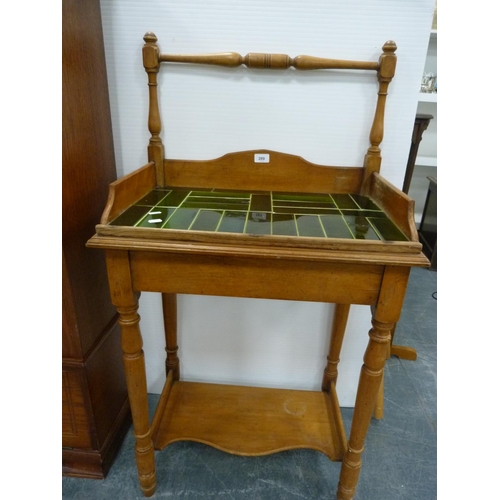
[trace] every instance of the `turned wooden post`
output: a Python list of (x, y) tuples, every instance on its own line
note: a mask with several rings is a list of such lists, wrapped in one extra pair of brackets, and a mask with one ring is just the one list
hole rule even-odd
[(370, 139), (370, 145), (364, 160), (365, 174), (362, 191), (365, 192), (369, 189), (368, 182), (372, 173), (380, 171), (381, 159), (381, 150), (379, 146), (383, 139), (384, 133), (384, 125), (385, 107), (388, 91), (388, 87), (395, 73), (397, 59), (395, 52), (397, 49), (396, 43), (392, 41), (387, 41), (383, 47), (383, 53), (380, 57), (377, 75), (378, 75), (379, 87), (377, 103), (369, 139)]
[(178, 348), (177, 343), (177, 295), (170, 293), (162, 293), (162, 300), (164, 324), (166, 343), (166, 372), (167, 376), (170, 371), (173, 371), (174, 380), (179, 380), (180, 374), (179, 359), (177, 355)]
[(364, 442), (375, 406), (382, 378), (393, 326), (398, 321), (403, 302), (410, 269), (405, 267), (389, 267), (385, 269), (381, 289), (372, 320), (372, 327), (369, 332), (369, 342), (363, 359), (364, 363), (361, 370), (347, 451), (344, 456), (341, 470), (337, 496), (337, 500), (353, 500), (361, 467), (361, 457), (364, 447)]
[(128, 251), (106, 250), (108, 274), (112, 301), (119, 314), (119, 324), (121, 328), (122, 347), (124, 368), (136, 442), (135, 447), (135, 454), (141, 490), (145, 496), (153, 495), (156, 485), (156, 479), (154, 449), (149, 422), (146, 375), (142, 338), (139, 326), (140, 317), (137, 312), (138, 308), (138, 293), (133, 291), (130, 270)]
[(155, 162), (156, 172), (156, 182), (157, 186), (165, 186), (164, 165), (163, 167), (164, 157), (164, 147), (160, 138), (161, 126), (161, 121), (158, 100), (157, 85), (157, 77), (160, 67), (160, 51), (157, 43), (157, 38), (154, 33), (149, 32), (144, 35), (145, 44), (143, 47), (143, 65), (148, 75), (149, 97), (149, 108), (148, 127), (151, 134), (148, 147), (148, 162)]
[(332, 326), (329, 353), (327, 357), (327, 365), (324, 371), (322, 386), (322, 390), (328, 392), (330, 389), (330, 382), (336, 384), (338, 375), (338, 366), (340, 359), (340, 354), (349, 314), (350, 306), (349, 304), (336, 304)]

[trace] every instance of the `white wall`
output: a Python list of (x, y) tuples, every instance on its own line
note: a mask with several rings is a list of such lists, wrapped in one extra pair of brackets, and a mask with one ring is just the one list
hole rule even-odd
[[(118, 176), (125, 175), (146, 163), (148, 93), (141, 52), (144, 33), (154, 31), (163, 53), (262, 52), (377, 61), (386, 40), (397, 42), (398, 65), (386, 107), (386, 134), (382, 145), (383, 175), (400, 188), (404, 176), (435, 0), (324, 1), (246, 0), (165, 1), (101, 0)], [(360, 165), (367, 148), (377, 89), (373, 73), (277, 71), (164, 65), (159, 75), (164, 144), (167, 158), (211, 159), (233, 151), (263, 148), (295, 154), (315, 163), (348, 166)], [(325, 362), (333, 306), (328, 304), (191, 296), (179, 296), (179, 353), (183, 379), (318, 390)], [(369, 307), (354, 306), (351, 313), (341, 361), (338, 392), (341, 405), (352, 406), (370, 322)], [(149, 392), (160, 393), (164, 379), (164, 343), (160, 296), (144, 292), (140, 302)]]

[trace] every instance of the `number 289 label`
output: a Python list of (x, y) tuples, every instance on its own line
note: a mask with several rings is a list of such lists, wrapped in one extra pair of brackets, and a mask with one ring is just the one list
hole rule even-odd
[(257, 163), (269, 163), (270, 159), (270, 154), (258, 153), (254, 155), (254, 162)]

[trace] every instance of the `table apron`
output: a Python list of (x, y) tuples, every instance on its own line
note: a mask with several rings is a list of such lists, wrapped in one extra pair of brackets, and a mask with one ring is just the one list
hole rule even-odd
[(130, 251), (130, 264), (133, 287), (137, 291), (259, 298), (373, 305), (377, 302), (385, 265), (318, 262), (279, 259), (274, 257), (269, 259), (245, 257), (190, 255), (156, 252)]

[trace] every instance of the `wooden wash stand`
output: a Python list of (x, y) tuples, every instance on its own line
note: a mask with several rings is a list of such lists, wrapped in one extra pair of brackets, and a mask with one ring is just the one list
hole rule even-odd
[[(379, 175), (386, 92), (396, 70), (395, 42), (386, 42), (378, 62), (349, 61), (302, 56), (292, 58), (282, 54), (238, 54), (172, 55), (160, 53), (154, 33), (146, 33), (142, 59), (148, 76), (150, 104), (148, 125), (151, 133), (147, 164), (110, 185), (108, 204), (87, 246), (105, 250), (111, 296), (121, 319), (123, 358), (136, 440), (135, 451), (140, 485), (145, 497), (155, 492), (156, 480), (154, 452), (179, 439), (204, 443), (230, 453), (249, 456), (263, 455), (295, 448), (311, 448), (325, 453), (331, 460), (342, 462), (337, 499), (354, 499), (365, 438), (376, 404), (391, 343), (391, 332), (399, 318), (411, 267), (430, 265), (421, 249), (414, 221), (414, 202)], [(215, 160), (199, 161), (165, 159), (157, 94), (157, 76), (161, 63), (194, 63), (236, 67), (243, 64), (250, 68), (312, 70), (373, 70), (378, 77), (379, 87), (376, 109), (363, 166), (346, 168), (313, 164), (297, 156), (262, 150), (231, 153)], [(317, 392), (182, 382), (177, 354), (176, 293), (326, 302), (336, 304), (329, 350), (322, 383)], [(350, 304), (370, 305), (373, 319), (359, 380), (350, 436), (346, 438), (336, 393), (337, 367)], [(141, 291), (162, 293), (166, 343), (166, 382), (151, 424), (148, 417), (147, 386), (137, 303)], [(256, 163), (256, 154), (268, 163)]]

